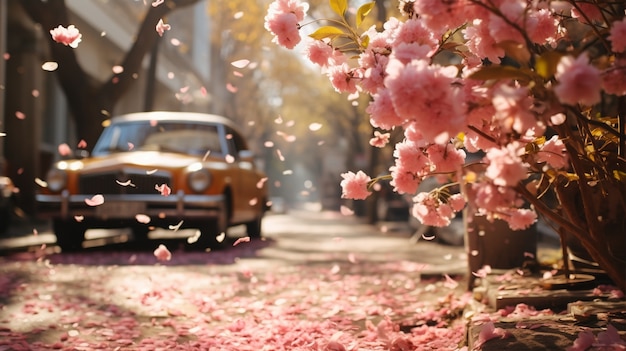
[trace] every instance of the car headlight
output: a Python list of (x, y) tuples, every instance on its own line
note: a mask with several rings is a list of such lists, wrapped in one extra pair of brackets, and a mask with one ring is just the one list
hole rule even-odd
[(204, 169), (195, 171), (188, 173), (188, 183), (190, 188), (194, 191), (199, 193), (205, 191), (209, 187), (211, 179), (210, 173)]
[(48, 172), (46, 179), (48, 189), (53, 192), (60, 192), (66, 185), (67, 177), (65, 171), (54, 168)]

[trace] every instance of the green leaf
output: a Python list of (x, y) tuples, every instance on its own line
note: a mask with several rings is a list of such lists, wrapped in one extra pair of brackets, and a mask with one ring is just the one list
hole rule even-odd
[(348, 0), (330, 0), (330, 6), (333, 11), (342, 17), (343, 17), (348, 7)]
[(325, 26), (318, 28), (315, 32), (309, 35), (312, 38), (316, 40), (321, 40), (327, 38), (332, 38), (345, 34), (341, 29), (331, 26)]
[(501, 79), (519, 79), (528, 80), (531, 78), (528, 73), (518, 68), (513, 67), (509, 66), (504, 66), (495, 65), (491, 66), (486, 66), (481, 68), (469, 76), (470, 79), (481, 80), (494, 80)]
[(361, 24), (363, 20), (372, 10), (375, 4), (375, 2), (369, 2), (359, 7), (356, 18), (356, 25), (358, 28)]

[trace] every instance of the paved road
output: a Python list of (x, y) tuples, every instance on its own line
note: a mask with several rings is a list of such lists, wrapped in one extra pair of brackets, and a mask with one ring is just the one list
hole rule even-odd
[[(209, 252), (189, 252), (184, 250), (185, 240), (166, 239), (160, 232), (144, 248), (127, 241), (124, 233), (90, 233), (89, 247), (78, 253), (59, 253), (52, 234), (41, 226), (34, 235), (29, 228), (23, 235), (0, 241), (4, 254), (0, 258), (0, 350), (96, 349), (115, 350), (341, 350), (341, 346), (349, 350), (388, 350), (391, 344), (424, 343), (439, 350), (454, 350), (465, 341), (465, 326), (456, 322), (467, 298), (462, 280), (466, 269), (463, 248), (422, 241), (415, 243), (410, 240), (412, 233), (403, 225), (370, 226), (353, 217), (346, 217), (336, 212), (295, 210), (285, 214), (269, 214), (264, 223), (265, 240), (255, 240)], [(152, 251), (163, 242), (172, 253), (171, 261), (158, 262)], [(242, 232), (234, 229), (230, 243)]]

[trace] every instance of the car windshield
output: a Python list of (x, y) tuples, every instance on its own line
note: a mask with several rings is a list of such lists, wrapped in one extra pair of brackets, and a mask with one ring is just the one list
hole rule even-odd
[(113, 153), (139, 151), (158, 151), (173, 152), (197, 155), (203, 155), (208, 152), (221, 154), (222, 152), (217, 126), (212, 124), (174, 121), (160, 121), (156, 124), (150, 121), (130, 121), (114, 123), (105, 129), (96, 144), (93, 151), (94, 157)]

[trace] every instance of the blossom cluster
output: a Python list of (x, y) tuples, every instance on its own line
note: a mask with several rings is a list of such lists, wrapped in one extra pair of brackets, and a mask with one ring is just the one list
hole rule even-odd
[[(557, 179), (574, 179), (567, 140), (572, 148), (585, 149), (586, 136), (572, 135), (571, 130), (593, 118), (593, 107), (605, 100), (626, 95), (626, 19), (619, 5), (575, 1), (471, 0), (436, 1), (432, 0), (399, 1), (403, 19), (391, 17), (379, 28), (373, 26), (359, 32), (359, 27), (373, 8), (373, 3), (363, 4), (356, 12), (349, 9), (347, 0), (330, 1), (331, 7), (340, 19), (329, 21), (312, 19), (320, 28), (303, 40), (299, 33), (309, 5), (298, 0), (276, 0), (271, 4), (264, 25), (274, 36), (274, 42), (290, 49), (301, 43), (309, 60), (319, 66), (337, 92), (352, 94), (367, 94), (372, 97), (366, 111), (376, 132), (370, 143), (380, 148), (388, 142), (388, 134), (383, 132), (401, 128), (405, 138), (394, 146), (395, 163), (390, 167), (391, 184), (397, 193), (415, 195), (413, 214), (429, 225), (446, 225), (460, 207), (457, 199), (467, 199), (471, 194), (480, 214), (507, 221), (512, 229), (525, 229), (537, 221), (536, 206), (525, 206), (529, 197), (541, 197), (542, 188), (553, 186)], [(342, 183), (344, 198), (362, 199), (371, 193), (368, 188), (376, 181), (360, 171), (344, 173)], [(437, 190), (418, 194), (420, 184), (428, 177), (445, 178), (446, 182), (455, 182), (462, 197)], [(478, 172), (466, 172), (470, 154), (480, 168)], [(601, 122), (607, 130), (615, 126), (610, 123)], [(356, 26), (348, 20), (356, 16)]]

